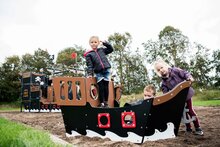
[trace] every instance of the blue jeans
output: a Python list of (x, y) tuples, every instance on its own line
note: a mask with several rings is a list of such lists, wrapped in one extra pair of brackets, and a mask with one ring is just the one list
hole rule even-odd
[(100, 82), (103, 78), (105, 81), (109, 81), (110, 77), (110, 68), (108, 68), (98, 73), (95, 73), (95, 78), (96, 76), (97, 83)]

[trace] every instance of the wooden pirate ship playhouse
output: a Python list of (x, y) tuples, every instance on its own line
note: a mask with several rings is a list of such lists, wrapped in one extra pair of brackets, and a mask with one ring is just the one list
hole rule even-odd
[[(27, 73), (22, 73), (21, 78), (21, 112), (59, 112), (61, 111), (59, 105), (58, 106), (54, 98), (53, 91), (52, 80), (48, 80), (50, 79), (44, 74), (42, 74), (31, 72), (25, 72)], [(24, 110), (22, 109), (23, 107), (24, 109)]]
[(53, 85), (53, 98), (56, 104), (60, 106), (65, 126), (67, 136), (72, 136), (83, 135), (91, 137), (97, 136), (103, 138), (109, 138), (114, 141), (128, 141), (136, 143), (142, 143), (146, 141), (152, 141), (162, 139), (173, 138), (178, 135), (178, 132), (189, 87), (191, 83), (188, 81), (183, 82), (178, 85), (171, 91), (165, 94), (148, 100), (144, 100), (139, 104), (120, 107), (117, 102), (120, 98), (120, 88), (114, 86), (113, 82), (110, 82), (109, 91), (109, 98), (108, 100), (109, 108), (102, 108), (96, 107), (99, 105), (98, 94), (98, 87), (95, 78), (73, 77), (54, 77), (52, 81)]
[[(61, 112), (60, 106), (58, 104), (64, 105), (68, 104), (69, 105), (81, 105), (87, 102), (86, 100), (95, 107), (99, 104), (98, 95), (98, 89), (95, 78), (89, 79), (84, 78), (86, 77), (56, 77), (49, 79), (47, 75), (38, 73), (30, 72), (25, 72), (27, 73), (22, 73), (21, 78), (21, 112)], [(110, 107), (119, 106), (118, 102), (121, 94), (119, 86), (114, 87), (113, 81), (110, 81), (109, 87), (110, 91), (109, 96), (110, 98), (108, 103)], [(91, 90), (91, 93), (85, 91), (87, 90)], [(90, 100), (86, 98), (90, 96)], [(89, 83), (89, 87), (84, 87), (88, 85)], [(59, 94), (57, 94), (57, 91), (59, 91)]]

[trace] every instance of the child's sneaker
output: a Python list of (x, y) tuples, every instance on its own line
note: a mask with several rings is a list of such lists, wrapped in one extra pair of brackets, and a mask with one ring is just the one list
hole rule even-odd
[(100, 103), (98, 106), (98, 107), (103, 108), (109, 108), (107, 103)]
[(109, 102), (104, 102), (104, 106), (105, 108), (109, 108), (108, 103)]
[(192, 129), (191, 128), (187, 128), (186, 131), (186, 133), (192, 133)]
[(101, 103), (97, 106), (103, 108), (105, 107), (105, 104), (103, 103)]
[(195, 135), (198, 135), (203, 136), (204, 134), (201, 128), (199, 127), (195, 129)]

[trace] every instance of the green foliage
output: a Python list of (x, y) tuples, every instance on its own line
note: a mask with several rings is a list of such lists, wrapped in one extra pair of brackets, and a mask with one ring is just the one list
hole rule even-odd
[(163, 59), (164, 58), (169, 63), (175, 65), (173, 66), (178, 66), (180, 65), (176, 64), (182, 62), (183, 59), (182, 58), (186, 52), (187, 49), (189, 45), (189, 40), (187, 36), (183, 35), (181, 31), (170, 26), (166, 26), (160, 33), (159, 35), (160, 51)]
[[(57, 65), (62, 65), (60, 66), (59, 66), (59, 70), (64, 71), (63, 74), (63, 75), (76, 76), (82, 76), (82, 74), (75, 73), (71, 72), (71, 69), (77, 69), (84, 70), (85, 66), (85, 60), (83, 56), (83, 54), (85, 51), (86, 50), (79, 46), (74, 45), (76, 46), (74, 47), (69, 47), (62, 50), (58, 53), (57, 62), (56, 60)], [(72, 55), (75, 54), (76, 54), (76, 57)], [(73, 58), (74, 57), (76, 58)]]
[(21, 64), (21, 69), (23, 69), (19, 72), (35, 72), (39, 73), (42, 68), (43, 70), (43, 72), (48, 75), (50, 75), (50, 73), (47, 69), (47, 67), (51, 66), (52, 64), (53, 66), (53, 58), (54, 56), (49, 54), (47, 50), (43, 50), (39, 48), (34, 52), (34, 55), (28, 54), (23, 55), (22, 57)]
[(208, 59), (208, 54), (207, 50), (209, 50), (203, 46), (199, 44), (195, 44), (194, 51), (196, 51), (195, 56), (191, 58), (190, 63), (190, 71), (194, 78), (196, 82), (196, 87), (200, 86), (200, 87), (208, 85), (211, 85), (210, 80), (209, 74), (211, 70), (210, 63), (210, 61)]
[(124, 73), (124, 68), (126, 63), (125, 60), (126, 50), (127, 48), (130, 44), (132, 39), (130, 34), (128, 33), (122, 34), (118, 33), (114, 33), (114, 34), (108, 37), (108, 39), (109, 43), (113, 46), (114, 50), (109, 56), (109, 60), (111, 61), (112, 65), (112, 69), (116, 71), (118, 73), (120, 81), (121, 84), (124, 85), (125, 76)]
[(212, 82), (213, 80), (213, 84), (215, 87), (219, 87), (220, 89), (220, 49), (219, 49), (215, 51), (214, 50), (212, 56), (213, 58), (211, 62), (210, 61), (213, 70), (216, 74), (212, 77), (211, 78)]
[(47, 133), (32, 129), (33, 128), (22, 126), (24, 125), (13, 123), (15, 122), (11, 122), (2, 118), (0, 118), (0, 146), (4, 147), (8, 146), (29, 147), (35, 147), (39, 146), (50, 147), (61, 147), (61, 145), (57, 145), (51, 141), (49, 136)]
[(5, 64), (4, 62), (2, 66), (0, 69), (0, 101), (6, 101), (8, 102), (17, 100), (19, 97), (20, 92), (19, 71), (19, 63), (20, 61), (18, 56), (7, 57)]
[(147, 40), (147, 42), (142, 44), (145, 50), (144, 55), (144, 57), (143, 57), (147, 62), (151, 64), (153, 62), (157, 59), (158, 56), (162, 57), (166, 55), (162, 52), (161, 52), (159, 48), (160, 48), (160, 44), (159, 41)]
[[(76, 64), (78, 62), (82, 62), (82, 58), (79, 57), (83, 57), (83, 52), (85, 51), (81, 48), (76, 46), (77, 47), (71, 47), (65, 48), (65, 49), (60, 51), (58, 54), (57, 60), (56, 63), (59, 64), (65, 64), (66, 66), (70, 66)], [(72, 53), (77, 53), (77, 57), (76, 58), (72, 58)]]
[(134, 51), (130, 51), (130, 44), (132, 40), (131, 34), (127, 33), (123, 34), (115, 33), (115, 34), (109, 37), (108, 40), (112, 45), (114, 49), (114, 52), (109, 55), (109, 59), (110, 59), (112, 65), (112, 69), (118, 73), (119, 77), (119, 83), (124, 86), (123, 87), (123, 93), (125, 94), (129, 94), (133, 92), (137, 93), (140, 92), (147, 83), (149, 79), (147, 75), (147, 71), (143, 63), (144, 63), (143, 59), (142, 59), (140, 54), (138, 50)]
[(140, 58), (141, 55), (136, 52), (137, 53), (133, 55), (129, 54), (125, 56), (125, 59), (127, 64), (125, 64), (125, 71), (124, 75), (126, 75), (126, 77), (124, 81), (124, 93), (128, 94), (133, 93), (138, 93), (142, 91), (144, 87), (148, 84), (149, 79), (147, 75), (147, 70), (145, 66), (144, 67), (143, 62)]
[(22, 71), (24, 72), (27, 71), (25, 72), (34, 71), (35, 70), (34, 63), (34, 59), (33, 55), (27, 53), (24, 55), (22, 55), (21, 66), (21, 73)]
[(34, 56), (33, 57), (34, 61), (33, 65), (35, 68), (35, 72), (39, 72), (41, 68), (42, 70), (43, 68), (44, 73), (49, 74), (49, 72), (47, 70), (48, 65), (49, 65), (53, 64), (50, 55), (47, 50), (43, 50), (39, 48), (39, 49), (34, 52)]
[(211, 89), (213, 90), (207, 89), (196, 89), (195, 96), (194, 95), (193, 99), (202, 101), (209, 100), (218, 100), (216, 99), (220, 100), (220, 90), (218, 89)]

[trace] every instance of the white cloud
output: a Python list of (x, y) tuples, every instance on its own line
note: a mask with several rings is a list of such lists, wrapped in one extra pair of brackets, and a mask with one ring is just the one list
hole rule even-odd
[(156, 0), (152, 1), (142, 0), (79, 0), (81, 1), (68, 0), (0, 0), (0, 19), (4, 21), (0, 21), (0, 62), (3, 62), (6, 57), (13, 55), (22, 55), (26, 53), (33, 53), (33, 51), (39, 48), (48, 50), (52, 54), (56, 54), (61, 50), (67, 47), (73, 46), (74, 44), (89, 48), (88, 44), (88, 40), (91, 35), (99, 35), (101, 39), (107, 39), (108, 36), (116, 32), (122, 33), (129, 32), (133, 38), (133, 47), (140, 47), (142, 43), (150, 39), (157, 39), (158, 34), (165, 26), (170, 25), (181, 30), (183, 34), (189, 37), (191, 41), (195, 41), (199, 43), (203, 44), (207, 47), (216, 49), (220, 47), (220, 31), (219, 26), (220, 20), (219, 13), (219, 0)]

